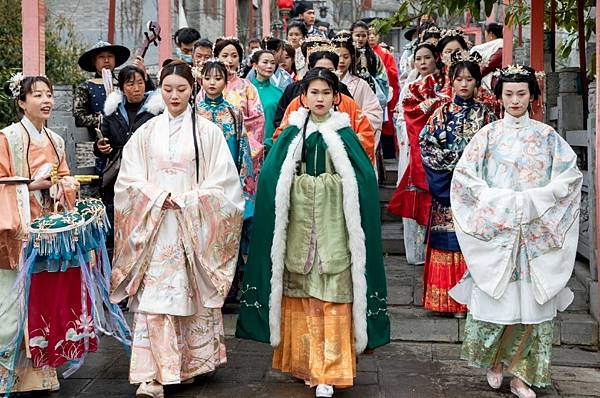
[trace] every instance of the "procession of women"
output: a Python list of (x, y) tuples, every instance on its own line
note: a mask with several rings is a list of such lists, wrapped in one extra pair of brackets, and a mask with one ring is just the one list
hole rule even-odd
[[(76, 88), (73, 113), (77, 124), (93, 133), (98, 177), (71, 175), (64, 138), (46, 127), (55, 103), (53, 82), (44, 76), (13, 75), (3, 88), (13, 102), (19, 118), (0, 130), (0, 355), (0, 393), (59, 391), (58, 368), (66, 378), (79, 370), (106, 338), (116, 338), (130, 357), (128, 381), (136, 386), (136, 396), (160, 398), (170, 395), (165, 386), (196, 383), (198, 377), (227, 366), (228, 341), (224, 329), (223, 307), (233, 303), (239, 309), (235, 337), (272, 345), (272, 368), (295, 378), (320, 398), (354, 386), (360, 358), (391, 342), (378, 186), (385, 163), (398, 162), (398, 183), (387, 210), (401, 218), (407, 263), (423, 267), (423, 307), (434, 316), (466, 318), (460, 358), (479, 369), (491, 389), (498, 389), (508, 377), (513, 396), (529, 398), (551, 383), (551, 359), (555, 317), (569, 306), (575, 297), (567, 285), (573, 270), (577, 248), (582, 180), (574, 151), (552, 127), (532, 117), (542, 98), (543, 72), (518, 64), (501, 67), (502, 25), (486, 24), (486, 44), (473, 47), (461, 29), (439, 26), (427, 16), (404, 34), (409, 43), (397, 57), (372, 25), (360, 20), (336, 33), (315, 25), (313, 3), (301, 2), (283, 37), (263, 37), (244, 44), (237, 37), (203, 38), (191, 27), (176, 31), (177, 57), (164, 61), (156, 77), (147, 70), (143, 57), (120, 45), (100, 41), (79, 57), (79, 66), (94, 76)], [(100, 187), (99, 198), (85, 198), (80, 192), (85, 183)]]

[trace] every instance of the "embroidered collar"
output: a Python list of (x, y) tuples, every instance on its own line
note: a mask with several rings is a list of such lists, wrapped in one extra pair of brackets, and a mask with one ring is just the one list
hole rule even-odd
[(531, 120), (528, 113), (527, 111), (523, 116), (519, 117), (515, 117), (511, 115), (507, 112), (505, 112), (503, 119), (505, 126), (518, 129), (526, 127), (530, 122)]
[(471, 106), (475, 104), (475, 101), (473, 97), (472, 97), (468, 99), (464, 99), (461, 97), (457, 95), (454, 98), (453, 102), (458, 105), (465, 107), (467, 107)]
[(223, 103), (224, 102), (224, 98), (222, 94), (217, 97), (213, 99), (212, 99), (207, 96), (205, 96), (204, 100), (207, 104), (212, 105), (218, 105)]

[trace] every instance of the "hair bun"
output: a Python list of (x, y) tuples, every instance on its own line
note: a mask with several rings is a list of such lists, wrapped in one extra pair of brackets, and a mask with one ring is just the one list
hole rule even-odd
[(3, 83), (3, 93), (8, 96), (12, 98), (13, 98), (13, 94), (10, 87), (11, 83), (10, 81), (7, 81)]

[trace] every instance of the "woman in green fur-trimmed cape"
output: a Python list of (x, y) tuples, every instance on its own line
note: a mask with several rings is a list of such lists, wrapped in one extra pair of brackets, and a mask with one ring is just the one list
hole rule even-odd
[[(317, 396), (332, 396), (318, 394), (322, 385), (342, 387), (352, 386), (356, 355), (388, 343), (390, 336), (385, 275), (383, 264), (377, 181), (371, 164), (354, 131), (350, 130), (348, 114), (330, 110), (337, 91), (337, 76), (323, 68), (316, 68), (305, 79), (305, 92), (309, 109), (301, 109), (291, 114), (290, 124), (276, 141), (263, 165), (257, 193), (254, 229), (244, 278), (236, 336), (267, 343), (276, 348), (273, 361), (274, 367), (293, 374), (312, 386), (318, 385)], [(298, 344), (307, 357), (322, 359), (321, 372), (303, 367), (303, 358), (297, 358)], [(348, 355), (353, 365), (348, 367)]]

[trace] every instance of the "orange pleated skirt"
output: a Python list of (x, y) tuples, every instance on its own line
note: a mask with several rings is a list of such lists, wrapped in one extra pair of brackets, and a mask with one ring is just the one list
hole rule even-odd
[(460, 280), (464, 274), (467, 268), (463, 255), (459, 252), (434, 249), (428, 247), (427, 252), (424, 273), (424, 295), (423, 304), (426, 309), (437, 312), (460, 313), (465, 313), (468, 311), (466, 305), (460, 304), (450, 297), (449, 292)]
[(272, 366), (277, 369), (309, 382), (311, 387), (320, 384), (327, 384), (340, 388), (353, 386), (353, 380), (356, 376), (356, 358), (352, 326), (352, 304), (342, 304), (326, 302), (313, 298), (294, 298), (283, 296), (281, 315), (281, 342), (274, 352)]

